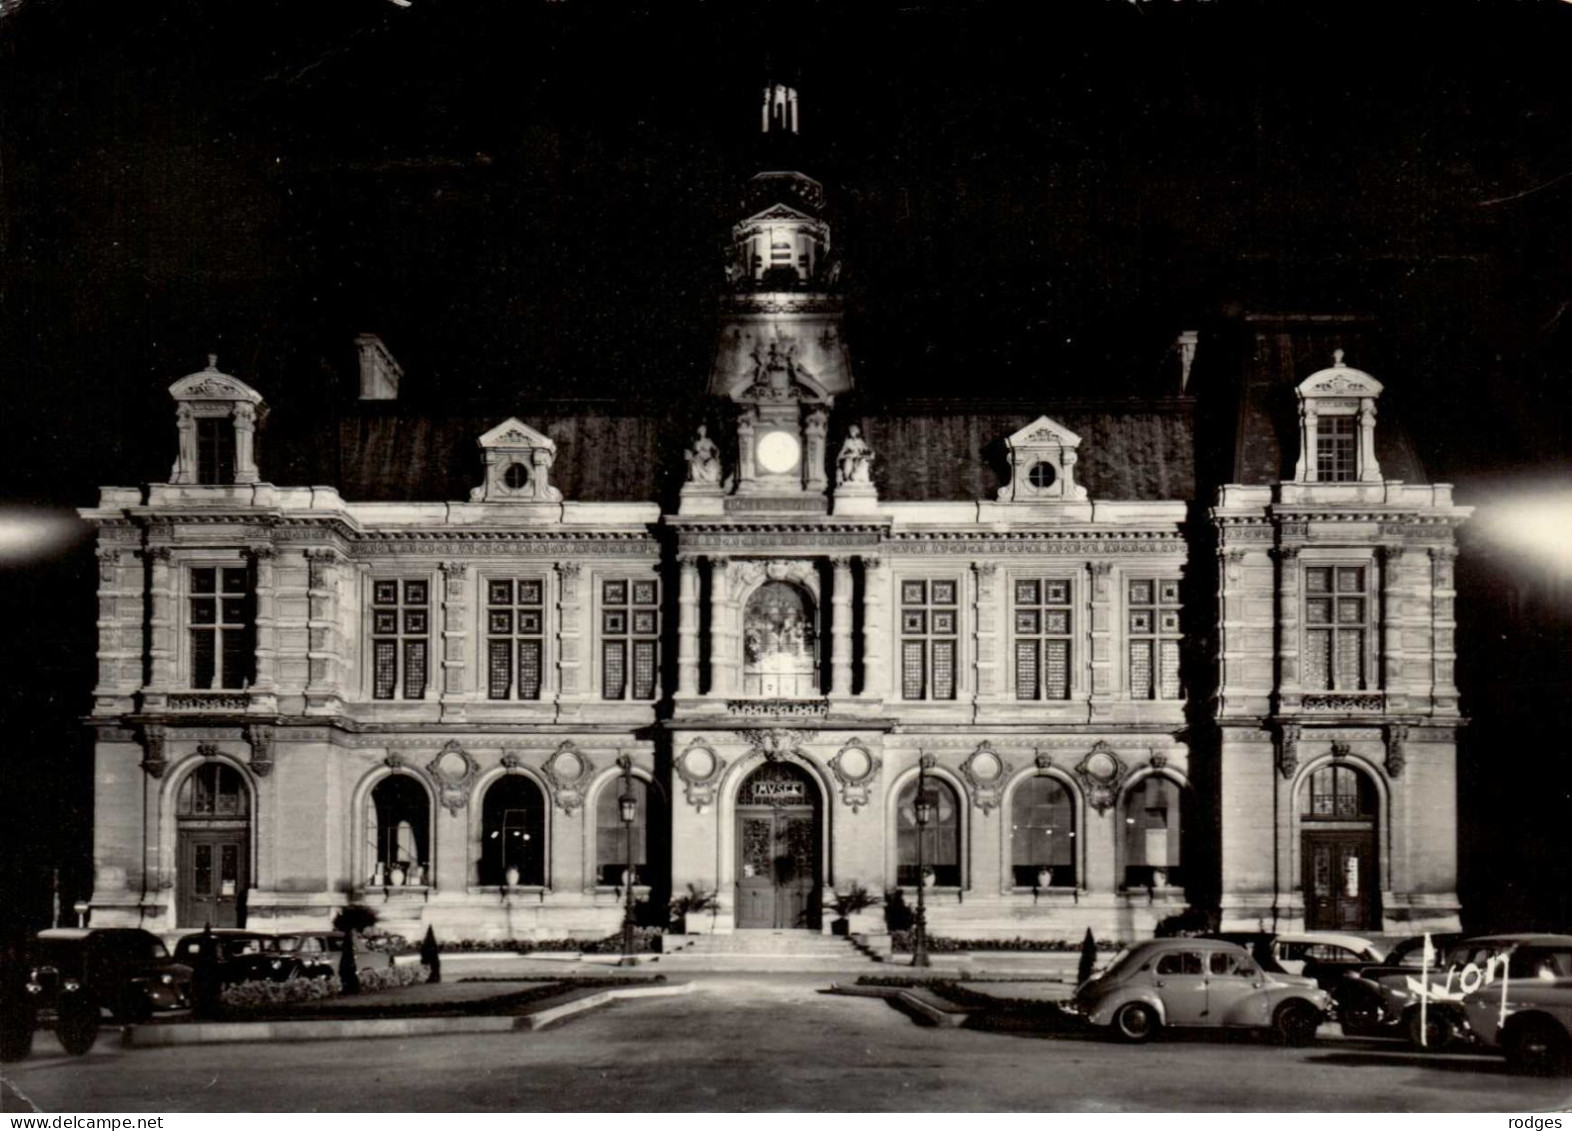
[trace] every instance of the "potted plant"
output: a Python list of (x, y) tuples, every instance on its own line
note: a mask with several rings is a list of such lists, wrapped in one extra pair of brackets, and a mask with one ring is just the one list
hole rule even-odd
[(692, 933), (689, 928), (690, 917), (698, 916), (708, 912), (713, 919), (720, 906), (716, 892), (701, 887), (691, 882), (687, 884), (687, 892), (672, 899), (669, 906), (671, 931), (676, 934), (685, 934)]
[(880, 900), (859, 883), (854, 882), (846, 891), (835, 893), (831, 901), (831, 906), (836, 916), (831, 925), (832, 934), (839, 936), (848, 936), (850, 932), (850, 916), (868, 910), (878, 905)]

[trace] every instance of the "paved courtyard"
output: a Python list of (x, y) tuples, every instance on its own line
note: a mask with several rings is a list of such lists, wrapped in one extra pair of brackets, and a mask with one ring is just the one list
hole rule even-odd
[(829, 979), (819, 975), (695, 974), (696, 991), (684, 997), (621, 1003), (538, 1033), (122, 1050), (107, 1031), (98, 1048), (82, 1060), (65, 1057), (49, 1035), (41, 1035), (31, 1059), (5, 1067), (4, 1110), (35, 1108), (48, 1112), (426, 1110), (482, 1111), (947, 1110), (1218, 1110), (1533, 1111), (1572, 1106), (1572, 1079), (1534, 1080), (1510, 1076), (1496, 1058), (1473, 1055), (1424, 1057), (1387, 1042), (1328, 1039), (1308, 1049), (1287, 1049), (1254, 1039), (1182, 1038), (1134, 1048), (1101, 1041), (922, 1027), (882, 1000), (824, 995)]

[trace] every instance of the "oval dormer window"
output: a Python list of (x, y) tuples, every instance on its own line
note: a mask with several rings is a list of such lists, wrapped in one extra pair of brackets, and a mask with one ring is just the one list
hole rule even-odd
[(1045, 490), (1052, 487), (1057, 477), (1057, 472), (1053, 465), (1045, 461), (1040, 461), (1033, 464), (1028, 471), (1028, 481), (1035, 490)]

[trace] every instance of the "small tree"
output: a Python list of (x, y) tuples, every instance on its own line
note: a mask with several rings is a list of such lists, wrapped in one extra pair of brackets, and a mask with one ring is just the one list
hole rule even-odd
[(210, 921), (205, 927), (198, 944), (195, 964), (193, 970), (191, 987), (193, 1015), (198, 1018), (212, 1018), (219, 1011), (221, 987), (217, 967), (216, 942)]
[(367, 931), (376, 924), (378, 917), (374, 910), (363, 905), (351, 904), (338, 911), (332, 922), (333, 929), (342, 932), (344, 943), (340, 957), (339, 972), (344, 994), (354, 994), (361, 991), (354, 951), (354, 937), (357, 932)]
[(428, 967), (429, 973), (427, 979), (428, 983), (437, 983), (441, 982), (440, 953), (433, 927), (429, 925), (420, 949), (420, 957), (421, 963)]
[(1096, 963), (1097, 953), (1096, 943), (1091, 929), (1088, 928), (1082, 943), (1077, 976), (1077, 984), (1083, 984), (1091, 978)]

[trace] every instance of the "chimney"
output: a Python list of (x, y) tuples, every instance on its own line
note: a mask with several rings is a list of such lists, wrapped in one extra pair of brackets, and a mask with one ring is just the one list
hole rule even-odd
[(1175, 344), (1180, 357), (1181, 373), (1180, 377), (1181, 393), (1187, 392), (1188, 384), (1198, 344), (1199, 332), (1194, 330), (1182, 331)]
[(363, 333), (356, 336), (356, 345), (359, 357), (360, 385), (360, 400), (396, 400), (402, 372), (401, 367), (378, 336), (370, 333)]

